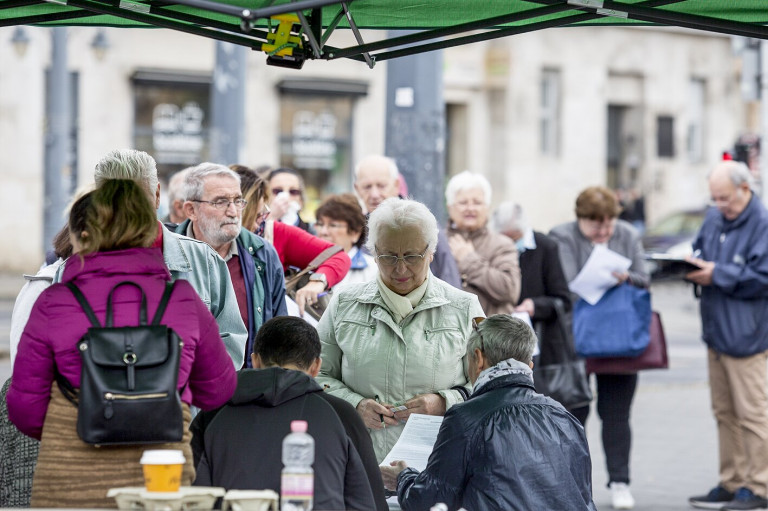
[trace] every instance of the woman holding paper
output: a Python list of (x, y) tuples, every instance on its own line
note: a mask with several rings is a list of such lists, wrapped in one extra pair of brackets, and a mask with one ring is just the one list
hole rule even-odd
[(437, 243), (438, 229), (435, 217), (424, 205), (416, 201), (391, 198), (381, 203), (370, 215), (367, 246), (379, 269), (375, 281), (347, 286), (334, 295), (318, 326), (322, 350), (322, 366), (316, 379), (330, 394), (345, 400), (354, 406), (369, 429), (377, 459), (380, 463), (400, 436), (404, 424), (411, 414), (442, 415), (453, 405), (464, 401), (469, 395), (470, 385), (467, 372), (466, 351), (467, 340), (472, 330), (473, 318), (485, 316), (476, 296), (454, 288), (431, 274), (430, 265)]
[[(617, 218), (622, 209), (614, 192), (602, 186), (593, 186), (582, 191), (577, 198), (575, 210), (577, 220), (554, 227), (549, 235), (558, 242), (562, 266), (567, 281), (572, 282), (585, 265), (595, 247), (602, 246), (632, 261), (628, 270), (613, 272), (616, 286), (626, 282), (638, 287), (649, 287), (649, 277), (644, 268), (643, 249), (638, 231), (628, 223)], [(597, 374), (597, 411), (603, 422), (602, 436), (614, 509), (633, 509), (634, 501), (629, 489), (629, 459), (631, 444), (631, 433), (629, 421), (631, 405), (637, 384), (637, 373), (622, 374)], [(589, 413), (589, 406), (570, 410), (584, 425)]]

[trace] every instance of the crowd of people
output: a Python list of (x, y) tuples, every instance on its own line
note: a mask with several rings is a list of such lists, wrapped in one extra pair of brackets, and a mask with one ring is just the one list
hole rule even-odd
[[(182, 483), (235, 489), (280, 489), (280, 443), (294, 419), (306, 420), (315, 439), (315, 508), (385, 511), (387, 491), (406, 510), (426, 510), (441, 501), (451, 510), (592, 510), (591, 460), (584, 430), (590, 406), (569, 408), (535, 391), (532, 373), (536, 351), (546, 358), (549, 342), (563, 343), (557, 314), (569, 314), (579, 297), (568, 288), (600, 244), (632, 261), (628, 271), (613, 273), (614, 285), (649, 286), (638, 229), (619, 218), (622, 210), (617, 194), (601, 186), (587, 187), (575, 201), (576, 220), (553, 228), (549, 234), (534, 231), (521, 206), (507, 201), (491, 212), (492, 189), (485, 176), (467, 171), (451, 177), (444, 192), (450, 221), (443, 227), (425, 205), (401, 195), (402, 179), (392, 158), (369, 156), (355, 166), (353, 192), (326, 197), (316, 211), (314, 225), (302, 218), (306, 190), (299, 171), (206, 163), (182, 170), (169, 180), (169, 218), (157, 221), (160, 187), (154, 159), (139, 150), (119, 150), (108, 153), (95, 167), (95, 186), (75, 198), (67, 224), (54, 241), (56, 258), (23, 287), (13, 312), (11, 343), (13, 374), (3, 388), (0, 415), (0, 476), (0, 507), (115, 507), (105, 492), (115, 486), (142, 486), (139, 459), (147, 445), (93, 446), (79, 440), (78, 411), (62, 394), (62, 381), (80, 388), (82, 364), (77, 342), (89, 331), (90, 319), (70, 289), (77, 285), (99, 318), (120, 327), (135, 325), (140, 311), (157, 309), (167, 283), (177, 281), (163, 320), (184, 342), (176, 382), (183, 412), (184, 438), (161, 446), (183, 450), (186, 460)], [(689, 279), (702, 287), (702, 308), (725, 321), (704, 320), (704, 337), (710, 348), (713, 406), (720, 430), (721, 482), (707, 495), (690, 499), (693, 505), (717, 504), (727, 510), (765, 503), (768, 456), (763, 456), (768, 415), (763, 321), (724, 330), (748, 306), (756, 321), (763, 311), (768, 279), (766, 253), (752, 237), (766, 227), (768, 214), (753, 197), (741, 168), (732, 162), (709, 177), (715, 205), (696, 242), (699, 269)], [(631, 407), (638, 380), (636, 373), (596, 374), (596, 400), (614, 509), (632, 509), (636, 503), (630, 491)], [(401, 461), (379, 467), (413, 413), (444, 417), (426, 468), (420, 472)], [(307, 323), (307, 310), (332, 296), (317, 325)], [(724, 257), (719, 248), (732, 233), (748, 238), (734, 242)], [(311, 268), (297, 286), (286, 287), (286, 277)], [(112, 303), (116, 285), (126, 281), (138, 283), (138, 290), (122, 289)]]

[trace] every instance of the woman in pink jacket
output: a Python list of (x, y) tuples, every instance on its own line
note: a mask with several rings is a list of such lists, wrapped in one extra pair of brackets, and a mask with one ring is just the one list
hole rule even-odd
[[(156, 241), (158, 230), (155, 213), (143, 190), (132, 180), (112, 180), (77, 200), (70, 213), (69, 228), (75, 252), (67, 261), (61, 283), (52, 285), (42, 293), (33, 308), (20, 342), (7, 402), (9, 418), (24, 434), (41, 440), (39, 457), (34, 476), (31, 507), (115, 507), (115, 502), (105, 496), (110, 487), (143, 486), (140, 458), (145, 448), (182, 449), (187, 460), (181, 484), (189, 486), (194, 478), (188, 426), (191, 419), (189, 405), (210, 409), (223, 405), (232, 395), (236, 386), (236, 374), (219, 335), (217, 323), (191, 286), (184, 280), (176, 284), (161, 322), (173, 329), (183, 341), (178, 378), (178, 387), (183, 405), (184, 435), (182, 442), (148, 446), (95, 446), (84, 443), (76, 434), (77, 408), (66, 399), (55, 382), (56, 371), (76, 389), (80, 388), (81, 360), (76, 344), (92, 324), (65, 283), (73, 282), (85, 296), (102, 325), (105, 320), (107, 296), (116, 284), (127, 280), (138, 284), (146, 294), (149, 317), (153, 316), (170, 276)], [(115, 326), (134, 326), (138, 324), (140, 293), (134, 286), (123, 286), (116, 291), (113, 305)]]

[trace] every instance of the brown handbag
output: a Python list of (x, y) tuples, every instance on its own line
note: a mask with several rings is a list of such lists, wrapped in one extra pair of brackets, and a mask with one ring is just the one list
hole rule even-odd
[(599, 374), (617, 374), (634, 373), (641, 370), (654, 369), (668, 369), (668, 358), (665, 334), (659, 313), (656, 311), (652, 311), (650, 326), (650, 341), (648, 346), (638, 357), (592, 358), (588, 358), (586, 362), (587, 372)]
[[(327, 248), (313, 259), (303, 270), (291, 275), (286, 275), (285, 282), (286, 295), (295, 301), (296, 292), (303, 287), (309, 282), (309, 276), (322, 264), (328, 259), (344, 249), (337, 244)], [(328, 289), (327, 291), (319, 296), (317, 302), (313, 304), (307, 304), (304, 309), (310, 316), (319, 321), (322, 315), (329, 304), (332, 296), (332, 289)]]

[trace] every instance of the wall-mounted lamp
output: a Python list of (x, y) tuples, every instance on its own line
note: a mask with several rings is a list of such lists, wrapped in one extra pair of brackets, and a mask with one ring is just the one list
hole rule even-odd
[(102, 61), (107, 51), (111, 46), (109, 42), (108, 38), (104, 29), (99, 29), (97, 33), (94, 37), (91, 43), (91, 47), (97, 60)]
[(30, 39), (26, 32), (22, 26), (17, 26), (14, 30), (10, 41), (12, 44), (15, 51), (19, 58), (23, 58), (26, 52), (30, 42)]

